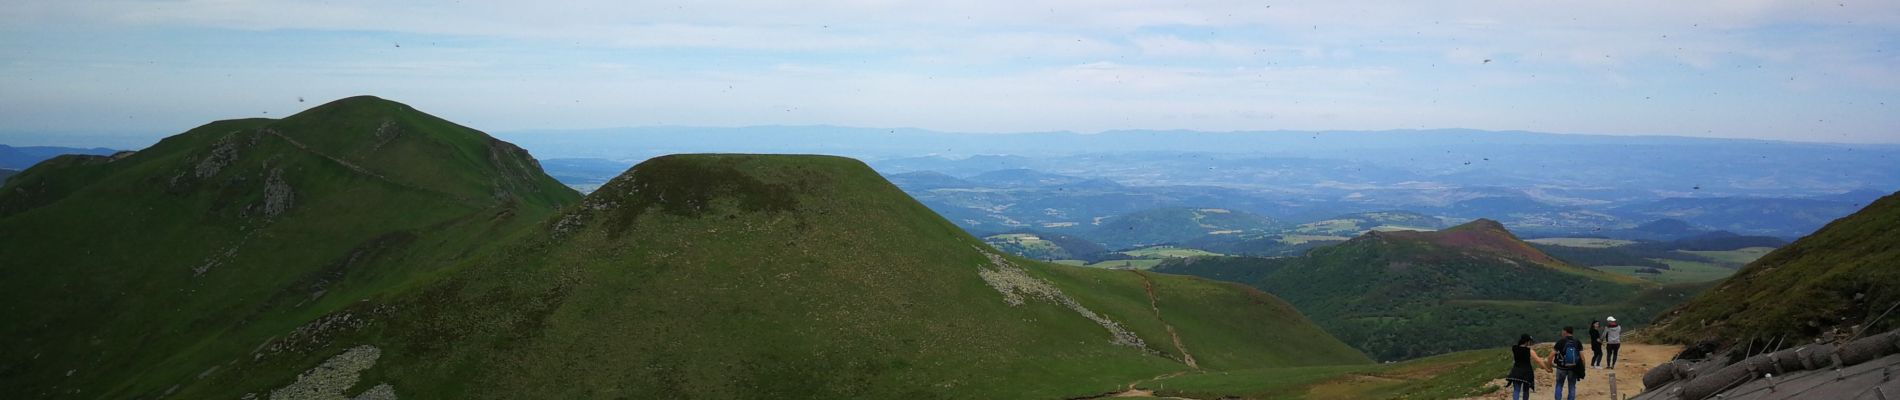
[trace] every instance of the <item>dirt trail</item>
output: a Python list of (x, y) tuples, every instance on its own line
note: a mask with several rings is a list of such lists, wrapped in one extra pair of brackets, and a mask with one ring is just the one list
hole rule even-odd
[(1191, 368), (1199, 370), (1197, 363), (1193, 357), (1188, 351), (1173, 326), (1167, 323), (1162, 317), (1155, 294), (1153, 282), (1150, 277), (1140, 271), (1129, 271), (1141, 277), (1143, 281), (1145, 291), (1148, 298), (1155, 317), (1158, 321), (1162, 322), (1171, 339), (1173, 344), (1182, 356), (1183, 362)]
[[(1668, 362), (1682, 350), (1682, 346), (1623, 343), (1616, 369), (1591, 369), (1587, 371), (1586, 378), (1578, 382), (1578, 400), (1613, 399), (1610, 395), (1611, 376), (1615, 377), (1617, 400), (1634, 396), (1643, 390), (1642, 376), (1655, 366)], [(1554, 377), (1550, 371), (1539, 369), (1533, 399), (1543, 399), (1552, 396)], [(1491, 383), (1503, 389), (1486, 395), (1473, 398), (1486, 400), (1509, 399), (1510, 395), (1502, 378)], [(1550, 344), (1544, 344), (1537, 347), (1540, 354), (1548, 354)], [(1509, 353), (1499, 349), (1500, 357), (1509, 357)], [(1509, 371), (1499, 371), (1500, 376)]]
[[(1111, 398), (1158, 398), (1154, 394), (1153, 390), (1136, 388), (1136, 385), (1145, 382), (1175, 377), (1188, 373), (1188, 370), (1159, 375), (1148, 379), (1129, 383), (1125, 390), (1084, 397), (1071, 398), (1068, 400), (1087, 400)], [(1162, 399), (1189, 400), (1198, 400), (1198, 399), (1175, 397), (1158, 397)]]

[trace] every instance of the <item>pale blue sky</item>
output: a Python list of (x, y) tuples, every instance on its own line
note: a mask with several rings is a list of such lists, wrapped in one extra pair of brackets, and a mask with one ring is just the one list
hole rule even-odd
[(984, 132), (1139, 129), (1217, 130), (1463, 128), (1609, 134), (1656, 134), (1814, 141), (1900, 143), (1900, 1), (1455, 1), (1410, 2), (1296, 1), (699, 1), (683, 4), (610, 1), (15, 1), (0, 9), (0, 131), (41, 135), (49, 143), (104, 132), (159, 137), (215, 119), (286, 115), (323, 101), (361, 93), (386, 97), (486, 131), (658, 125), (722, 126), (820, 124)]

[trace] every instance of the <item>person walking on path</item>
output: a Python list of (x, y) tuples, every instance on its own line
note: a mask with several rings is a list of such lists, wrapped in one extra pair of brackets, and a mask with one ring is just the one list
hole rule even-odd
[(1591, 350), (1590, 365), (1591, 368), (1601, 368), (1604, 350), (1602, 339), (1602, 332), (1599, 328), (1600, 324), (1598, 321), (1591, 321), (1589, 334)]
[(1618, 358), (1621, 345), (1621, 337), (1622, 329), (1618, 324), (1615, 317), (1611, 316), (1607, 318), (1608, 327), (1604, 336), (1608, 353), (1607, 357), (1606, 368), (1610, 369), (1614, 369)]
[(1532, 365), (1536, 364), (1536, 368), (1550, 368), (1543, 359), (1536, 356), (1531, 346), (1535, 342), (1529, 334), (1522, 334), (1515, 345), (1511, 348), (1513, 359), (1513, 364), (1506, 380), (1509, 385), (1513, 400), (1529, 400), (1535, 384), (1535, 373)]
[(1551, 356), (1555, 378), (1554, 391), (1554, 400), (1566, 400), (1564, 388), (1567, 384), (1570, 389), (1568, 400), (1575, 400), (1577, 393), (1577, 381), (1583, 379), (1585, 375), (1584, 363), (1582, 359), (1582, 344), (1573, 336), (1574, 328), (1567, 326), (1562, 329), (1561, 337), (1555, 342)]

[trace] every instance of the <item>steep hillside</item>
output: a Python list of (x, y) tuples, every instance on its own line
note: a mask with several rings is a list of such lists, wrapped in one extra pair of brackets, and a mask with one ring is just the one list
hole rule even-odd
[(1831, 222), (1817, 232), (1778, 249), (1747, 265), (1728, 280), (1657, 319), (1652, 334), (1656, 339), (1686, 344), (1703, 344), (1721, 348), (1756, 339), (1772, 338), (1798, 343), (1816, 339), (1827, 340), (1855, 334), (1855, 330), (1879, 332), (1900, 328), (1900, 315), (1889, 315), (1884, 319), (1874, 320), (1900, 303), (1900, 270), (1894, 267), (1900, 263), (1900, 194), (1883, 197), (1855, 213)]
[(16, 170), (6, 169), (0, 169), (0, 184), (4, 184), (5, 181), (10, 177), (19, 173), (20, 171)]
[(1215, 208), (1162, 208), (1131, 213), (1108, 219), (1085, 236), (1101, 242), (1112, 248), (1124, 248), (1184, 242), (1208, 236), (1236, 235), (1251, 232), (1256, 232), (1274, 227), (1276, 223), (1271, 218), (1243, 211)]
[[(926, 209), (858, 161), (832, 156), (668, 155), (644, 162), (558, 214), (548, 210), (574, 198), (550, 178), (511, 182), (512, 165), (532, 166), (531, 160), (448, 156), (435, 162), (465, 164), (399, 171), (423, 160), (379, 160), (374, 147), (343, 140), (319, 140), (321, 131), (343, 135), (363, 124), (325, 124), (326, 119), (356, 120), (354, 107), (396, 111), (382, 100), (353, 99), (345, 110), (318, 108), (326, 118), (217, 122), (123, 159), (68, 159), (51, 169), (29, 171), (1, 197), (6, 255), (30, 260), (4, 268), (9, 323), (0, 384), (33, 398), (1052, 398), (1101, 394), (1135, 381), (1173, 372), (1364, 364), (1368, 358), (1324, 333), (1284, 302), (1251, 288), (1187, 277), (1066, 267), (1005, 257)], [(167, 187), (174, 174), (222, 185)], [(195, 175), (204, 160), (228, 158), (208, 179)], [(397, 123), (406, 134), (453, 126)], [(420, 183), (424, 171), (469, 173)], [(442, 138), (447, 149), (481, 138), (417, 135)], [(294, 197), (278, 196), (277, 167)], [(240, 184), (264, 181), (254, 193)]]
[(1492, 347), (1521, 333), (1548, 332), (1566, 325), (1580, 326), (1612, 314), (1624, 318), (1649, 318), (1700, 287), (1692, 286), (1667, 287), (1564, 264), (1521, 241), (1493, 221), (1481, 220), (1436, 232), (1371, 232), (1339, 245), (1314, 249), (1301, 257), (1272, 259), (1242, 258), (1177, 261), (1163, 264), (1154, 271), (1187, 274), (1252, 284), (1288, 300), (1330, 332), (1380, 360), (1406, 359), (1460, 350)]
[(530, 227), (580, 197), (541, 173), (525, 150), (387, 100), (358, 96), (333, 102), (280, 120), (249, 119), (214, 122), (164, 140), (148, 149), (105, 156), (61, 156), (27, 169), (0, 188), (0, 293), (0, 386), (15, 395), (34, 397), (151, 397), (237, 358), (218, 349), (253, 348), (269, 337), (286, 335), (313, 317), (331, 313), (482, 251), (482, 244)]

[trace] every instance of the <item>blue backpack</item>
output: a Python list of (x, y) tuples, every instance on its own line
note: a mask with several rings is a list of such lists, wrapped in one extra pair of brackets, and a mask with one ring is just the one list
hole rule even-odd
[(1558, 362), (1559, 366), (1569, 369), (1573, 369), (1580, 364), (1581, 356), (1580, 357), (1581, 348), (1580, 344), (1573, 339), (1566, 339), (1558, 344), (1562, 347)]

